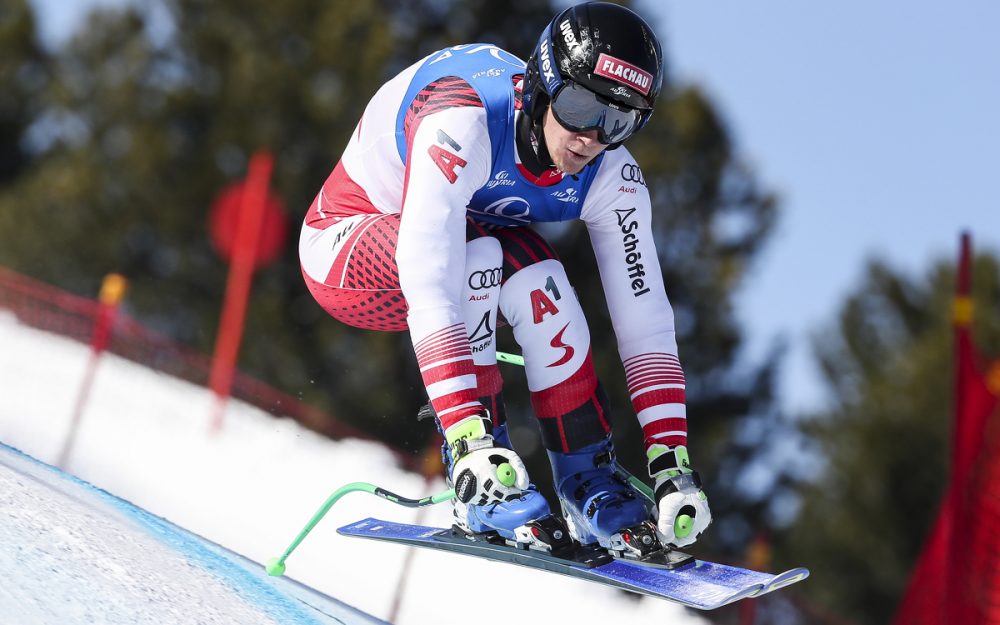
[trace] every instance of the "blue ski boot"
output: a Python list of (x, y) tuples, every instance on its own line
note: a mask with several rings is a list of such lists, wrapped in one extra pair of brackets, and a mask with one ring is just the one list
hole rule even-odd
[[(482, 418), (468, 418), (446, 430), (442, 454), (449, 478), (457, 494), (453, 507), (454, 523), (461, 531), (471, 534), (487, 534), (494, 533), (510, 543), (547, 550), (548, 544), (536, 544), (540, 532), (531, 530), (538, 527), (537, 522), (552, 517), (548, 502), (535, 486), (527, 482), (527, 474), (519, 458), (512, 450), (506, 424), (493, 427), (487, 414)], [(548, 533), (558, 533), (557, 528)]]
[(652, 520), (652, 503), (632, 485), (616, 463), (610, 435), (599, 442), (569, 453), (549, 451), (556, 489), (564, 517), (573, 537), (585, 546), (596, 543), (616, 556), (642, 558), (649, 552), (661, 549)]

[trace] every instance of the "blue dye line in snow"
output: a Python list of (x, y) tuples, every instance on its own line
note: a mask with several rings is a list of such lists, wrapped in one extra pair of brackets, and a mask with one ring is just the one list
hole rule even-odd
[[(186, 556), (219, 579), (243, 600), (258, 607), (278, 622), (299, 625), (328, 625), (332, 622), (345, 623), (342, 619), (315, 609), (320, 614), (312, 613), (298, 600), (287, 596), (271, 585), (262, 570), (256, 575), (243, 566), (233, 562), (213, 547), (212, 543), (94, 485), (0, 442), (0, 451), (44, 470), (97, 496), (103, 504), (107, 504), (139, 524), (170, 547)], [(357, 609), (341, 604), (345, 610), (360, 621), (369, 622), (382, 622)]]

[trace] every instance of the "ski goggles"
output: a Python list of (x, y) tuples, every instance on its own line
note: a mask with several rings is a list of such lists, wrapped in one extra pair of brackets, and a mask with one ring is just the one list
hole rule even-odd
[(640, 126), (643, 115), (643, 111), (620, 104), (601, 97), (594, 92), (572, 81), (565, 81), (552, 99), (550, 107), (557, 121), (567, 130), (578, 132), (597, 130), (599, 142), (603, 144), (620, 143), (633, 134)]

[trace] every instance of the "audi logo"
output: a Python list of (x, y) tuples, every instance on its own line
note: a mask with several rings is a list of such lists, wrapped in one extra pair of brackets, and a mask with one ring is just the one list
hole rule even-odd
[(621, 175), (622, 179), (629, 182), (634, 182), (646, 186), (640, 169), (637, 165), (626, 163), (621, 170)]
[(500, 286), (502, 277), (502, 270), (500, 267), (482, 271), (476, 271), (471, 274), (468, 281), (469, 287), (475, 290), (480, 290)]

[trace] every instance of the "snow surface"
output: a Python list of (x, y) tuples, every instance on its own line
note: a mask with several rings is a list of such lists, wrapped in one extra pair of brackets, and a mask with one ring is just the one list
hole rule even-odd
[(196, 623), (208, 625), (385, 625), (382, 621), (314, 592), (307, 592), (292, 581), (268, 578), (259, 565), (177, 527), (91, 485), (0, 444), (0, 536), (6, 548), (0, 552), (0, 569), (9, 572), (0, 588), (0, 623), (21, 625), (75, 623), (105, 623), (115, 625), (158, 625), (162, 623)]
[[(444, 491), (442, 479), (428, 484), (421, 476), (403, 471), (391, 453), (379, 444), (355, 440), (330, 441), (288, 419), (277, 419), (251, 406), (231, 401), (223, 430), (213, 433), (209, 427), (212, 395), (206, 390), (105, 353), (101, 360), (75, 444), (65, 470), (158, 516), (259, 563), (281, 553), (333, 490), (351, 481), (371, 482), (410, 498)], [(365, 494), (352, 494), (342, 499), (290, 557), (286, 575), (383, 620), (390, 616), (406, 557), (412, 558), (395, 623), (402, 625), (530, 622), (702, 624), (708, 622), (680, 606), (538, 571), (456, 555), (409, 549), (339, 536), (335, 528), (368, 516), (442, 526), (451, 523), (448, 503), (413, 511)], [(4, 538), (0, 565), (9, 579), (18, 545), (64, 524), (70, 514), (77, 529), (54, 537), (57, 548), (76, 556), (52, 566), (49, 575), (20, 581), (15, 591), (0, 592), (0, 615), (18, 614), (24, 623), (44, 623), (45, 601), (82, 606), (96, 599), (85, 578), (95, 571), (117, 576), (126, 551), (140, 549), (142, 557), (129, 567), (139, 586), (120, 585), (123, 596), (105, 598), (111, 602), (139, 601), (148, 588), (168, 588), (180, 576), (194, 575), (189, 567), (177, 571), (165, 549), (149, 543), (88, 542), (87, 523), (100, 523), (93, 510), (75, 506), (70, 496), (54, 502), (10, 477), (0, 480), (0, 537)], [(55, 465), (70, 425), (72, 408), (90, 355), (88, 346), (21, 325), (10, 314), (0, 310), (0, 442)], [(214, 591), (208, 578), (195, 599), (213, 613), (234, 615), (230, 622), (266, 623), (268, 612), (256, 620), (237, 618), (243, 606)], [(193, 598), (161, 592), (158, 598), (173, 601), (178, 622), (228, 622), (185, 619)], [(76, 621), (60, 617), (60, 624), (115, 622), (89, 619), (81, 610)], [(10, 606), (24, 606), (22, 615)]]

